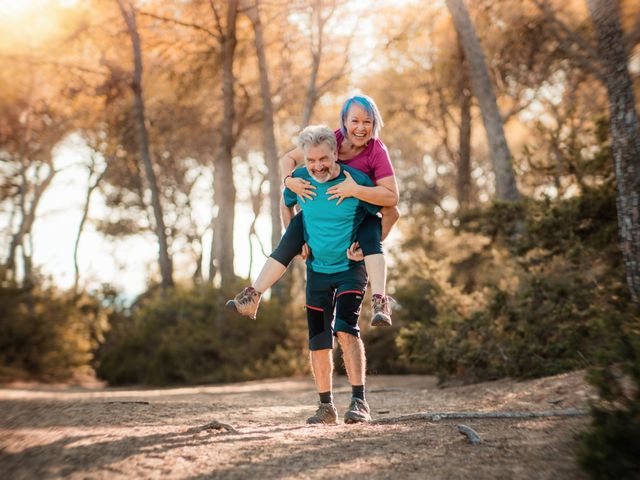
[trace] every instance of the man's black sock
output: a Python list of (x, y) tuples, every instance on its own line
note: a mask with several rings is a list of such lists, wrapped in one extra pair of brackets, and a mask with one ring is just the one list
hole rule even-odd
[(326, 392), (323, 392), (319, 393), (320, 401), (320, 402), (325, 403), (332, 403), (332, 392), (330, 391)]
[(364, 401), (365, 399), (365, 386), (363, 385), (353, 385), (352, 388), (352, 397), (354, 397)]

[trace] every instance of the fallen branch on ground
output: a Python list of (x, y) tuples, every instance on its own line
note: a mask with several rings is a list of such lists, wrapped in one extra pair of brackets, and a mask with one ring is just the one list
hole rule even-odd
[(212, 421), (198, 428), (199, 431), (210, 430), (214, 429), (217, 430), (225, 430), (230, 433), (234, 434), (238, 434), (238, 431), (234, 427), (229, 424), (223, 423), (216, 421)]
[(457, 419), (528, 419), (554, 417), (566, 417), (585, 416), (589, 414), (588, 410), (574, 409), (536, 412), (439, 412), (433, 413), (425, 412), (378, 419), (372, 421), (371, 424), (397, 423), (407, 421), (423, 420), (434, 421)]
[(148, 405), (151, 403), (148, 401), (108, 401), (107, 404), (135, 404)]
[(482, 443), (481, 437), (471, 428), (467, 426), (462, 424), (457, 424), (457, 428), (459, 432), (467, 437), (469, 443), (474, 444), (478, 444)]

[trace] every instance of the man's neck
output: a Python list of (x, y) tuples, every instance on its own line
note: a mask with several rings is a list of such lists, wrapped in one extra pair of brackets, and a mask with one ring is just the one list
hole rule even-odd
[(334, 166), (333, 170), (331, 170), (331, 174), (328, 180), (326, 181), (331, 181), (335, 179), (339, 176), (341, 169), (340, 165), (337, 163), (335, 163)]

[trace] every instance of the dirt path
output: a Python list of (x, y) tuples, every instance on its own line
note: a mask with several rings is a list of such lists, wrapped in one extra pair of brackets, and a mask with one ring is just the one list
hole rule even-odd
[[(310, 379), (287, 379), (214, 386), (167, 389), (0, 388), (0, 471), (6, 479), (79, 478), (150, 478), (313, 479), (317, 478), (402, 479), (440, 478), (445, 479), (580, 479), (585, 478), (574, 463), (575, 435), (587, 425), (589, 417), (549, 418), (530, 420), (464, 420), (418, 421), (384, 425), (340, 425), (332, 427), (305, 426), (304, 419), (315, 410), (316, 395)], [(370, 376), (367, 395), (375, 419), (426, 411), (536, 411), (585, 407), (590, 391), (579, 372), (525, 382), (507, 380), (441, 389), (432, 377), (410, 376)], [(344, 410), (351, 392), (344, 378), (337, 378), (335, 392), (337, 408)], [(470, 445), (455, 427), (459, 422), (474, 428), (484, 440), (481, 445)], [(214, 420), (232, 425), (238, 433), (201, 427)]]

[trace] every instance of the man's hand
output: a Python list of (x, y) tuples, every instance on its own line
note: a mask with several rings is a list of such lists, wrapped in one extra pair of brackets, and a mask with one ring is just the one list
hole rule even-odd
[(302, 249), (298, 256), (303, 260), (306, 260), (310, 255), (310, 249), (307, 243), (304, 243), (302, 247)]
[(286, 187), (300, 197), (302, 203), (305, 203), (305, 199), (313, 200), (313, 198), (317, 194), (313, 191), (317, 188), (308, 181), (301, 178), (287, 177), (285, 184), (286, 184)]
[(352, 260), (353, 261), (360, 261), (364, 259), (364, 256), (361, 248), (360, 247), (358, 242), (354, 242), (347, 250), (346, 252), (348, 259)]
[(331, 195), (327, 200), (339, 199), (336, 205), (339, 205), (345, 198), (354, 196), (359, 186), (353, 179), (350, 173), (345, 170), (344, 172), (346, 179), (342, 182), (328, 189), (327, 193)]

